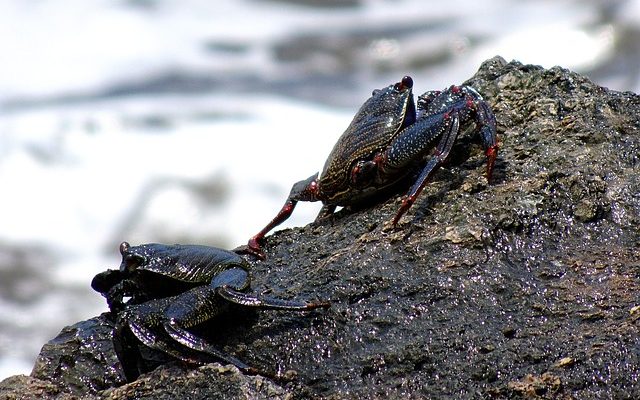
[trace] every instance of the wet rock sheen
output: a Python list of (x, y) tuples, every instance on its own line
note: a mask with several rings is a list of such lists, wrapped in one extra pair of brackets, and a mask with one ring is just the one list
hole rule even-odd
[(187, 398), (496, 398), (640, 398), (640, 229), (640, 96), (608, 90), (562, 68), (545, 69), (496, 58), (486, 61), (469, 81), (494, 108), (501, 147), (492, 185), (485, 184), (482, 152), (472, 135), (463, 137), (453, 149), (451, 159), (394, 231), (384, 228), (400, 205), (399, 197), (363, 212), (340, 211), (331, 221), (274, 233), (265, 248), (268, 260), (254, 263), (254, 291), (270, 290), (281, 297), (332, 300), (333, 309), (304, 316), (262, 311), (243, 318), (230, 317), (202, 330), (225, 351), (254, 366), (273, 371), (296, 371), (292, 382), (274, 382), (259, 376), (243, 376), (233, 367), (214, 364), (196, 369), (177, 363), (168, 363), (124, 386), (109, 349), (109, 331), (106, 316), (79, 323), (99, 327), (70, 341), (69, 327), (44, 348), (31, 377), (12, 377), (0, 384), (0, 396), (20, 394), (56, 398), (92, 397), (107, 399)]

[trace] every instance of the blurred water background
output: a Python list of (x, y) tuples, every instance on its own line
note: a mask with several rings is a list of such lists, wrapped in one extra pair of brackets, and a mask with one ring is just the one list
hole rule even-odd
[[(120, 241), (201, 243), (231, 248), (241, 245), (276, 213), (293, 183), (321, 169), (329, 150), (372, 89), (395, 82), (405, 74), (413, 75), (416, 93), (460, 83), (473, 75), (482, 61), (495, 55), (548, 67), (560, 65), (585, 74), (601, 85), (618, 90), (640, 91), (640, 0), (555, 0), (551, 1), (467, 0), (431, 1), (407, 0), (115, 0), (20, 1), (0, 0), (0, 379), (29, 371), (41, 346), (65, 325), (105, 312), (106, 303), (88, 287), (91, 277), (97, 272), (120, 265), (117, 248)], [(315, 217), (319, 204), (301, 204), (285, 226), (306, 224)]]

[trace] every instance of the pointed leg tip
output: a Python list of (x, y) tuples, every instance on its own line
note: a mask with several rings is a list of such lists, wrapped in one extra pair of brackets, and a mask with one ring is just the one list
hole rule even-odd
[(233, 251), (238, 254), (248, 254), (253, 256), (261, 260), (265, 260), (267, 255), (262, 251), (261, 247), (256, 239), (253, 238), (249, 240), (248, 245), (243, 245), (236, 247)]
[(327, 309), (331, 307), (331, 302), (327, 301), (321, 301), (319, 302), (311, 303), (310, 307), (313, 309), (321, 308), (323, 309)]
[(405, 211), (399, 211), (394, 217), (394, 218), (383, 223), (382, 230), (384, 232), (391, 232), (399, 229), (399, 223), (402, 216), (404, 215)]
[(262, 375), (267, 376), (271, 375), (267, 373), (262, 371), (257, 368), (256, 368), (248, 366), (244, 367), (239, 367), (237, 368), (245, 373), (245, 374), (250, 375)]
[(494, 167), (495, 159), (496, 161), (498, 151), (498, 147), (497, 145), (493, 145), (486, 150), (487, 164), (487, 180), (490, 184), (492, 180), (492, 175)]
[(393, 222), (393, 220), (388, 220), (384, 222), (382, 226), (382, 232), (390, 232), (396, 229), (396, 225)]
[(279, 372), (272, 372), (259, 369), (254, 367), (247, 366), (239, 369), (244, 373), (252, 376), (259, 375), (278, 382), (287, 383), (294, 381), (297, 377), (297, 372), (293, 370), (288, 370), (283, 373)]
[(413, 204), (415, 200), (415, 196), (407, 196), (403, 198), (402, 203), (398, 211), (393, 219), (389, 224), (391, 225), (388, 229), (396, 229), (401, 218)]
[(493, 179), (492, 176), (492, 170), (489, 170), (488, 168), (486, 177), (487, 179), (487, 183), (490, 184), (491, 184)]

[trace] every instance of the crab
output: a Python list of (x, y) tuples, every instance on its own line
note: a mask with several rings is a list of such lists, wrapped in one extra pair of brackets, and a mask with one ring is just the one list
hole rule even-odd
[(114, 335), (114, 347), (128, 380), (133, 382), (143, 371), (141, 366), (142, 351), (138, 345), (138, 341), (147, 347), (191, 364), (202, 364), (218, 360), (234, 365), (245, 373), (270, 375), (248, 365), (236, 358), (226, 354), (189, 330), (224, 313), (229, 307), (235, 305), (245, 308), (297, 311), (305, 311), (331, 307), (329, 302), (306, 302), (258, 296), (247, 293), (250, 287), (249, 265), (245, 259), (233, 252), (213, 247), (194, 245), (143, 244), (135, 247), (123, 242), (120, 246), (122, 262), (119, 270), (108, 270), (96, 275), (91, 282), (93, 289), (105, 296), (111, 311), (117, 319)]
[(496, 119), (489, 105), (475, 89), (469, 86), (453, 86), (441, 91), (429, 91), (419, 96), (416, 104), (412, 96), (413, 79), (407, 75), (398, 82), (381, 89), (373, 91), (372, 95), (361, 107), (346, 130), (338, 140), (326, 161), (322, 171), (294, 184), (284, 205), (274, 218), (244, 246), (237, 250), (265, 258), (260, 243), (268, 233), (291, 215), (298, 201), (320, 201), (324, 204), (316, 220), (332, 215), (337, 206), (349, 207), (367, 205), (398, 191), (402, 186), (406, 187), (413, 182), (392, 222), (393, 227), (413, 204), (433, 174), (447, 159), (462, 126), (470, 122), (475, 122), (475, 130), (480, 134), (487, 159), (486, 179), (490, 182), (498, 148), (496, 134)]

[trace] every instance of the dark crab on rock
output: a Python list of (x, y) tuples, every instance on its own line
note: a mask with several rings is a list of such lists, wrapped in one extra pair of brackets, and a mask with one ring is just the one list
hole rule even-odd
[(402, 80), (385, 88), (373, 91), (372, 95), (361, 107), (346, 130), (338, 140), (326, 161), (322, 172), (294, 184), (284, 206), (269, 224), (249, 240), (248, 245), (237, 250), (264, 258), (260, 243), (268, 233), (290, 216), (298, 201), (321, 201), (324, 205), (319, 215), (319, 219), (332, 214), (338, 206), (357, 206), (366, 204), (393, 193), (409, 182), (413, 182), (392, 222), (394, 226), (414, 202), (432, 175), (446, 160), (463, 125), (474, 121), (476, 130), (480, 134), (487, 158), (487, 179), (490, 180), (498, 149), (496, 137), (496, 120), (488, 104), (475, 89), (469, 86), (452, 86), (442, 91), (430, 91), (420, 95), (415, 104), (412, 93), (413, 79), (406, 75)]
[(217, 317), (231, 305), (251, 308), (293, 311), (308, 311), (331, 306), (328, 302), (305, 302), (258, 296), (247, 293), (250, 287), (249, 265), (242, 257), (233, 252), (213, 247), (194, 245), (143, 244), (135, 247), (123, 242), (120, 246), (122, 262), (119, 270), (108, 270), (96, 275), (92, 281), (92, 288), (106, 297), (109, 307), (117, 319), (114, 335), (114, 347), (128, 380), (135, 380), (145, 369), (141, 366), (142, 350), (139, 344), (192, 364), (202, 364), (218, 360), (232, 364), (247, 373), (264, 373), (225, 353), (193, 333), (189, 329)]

